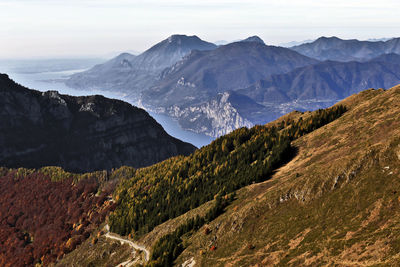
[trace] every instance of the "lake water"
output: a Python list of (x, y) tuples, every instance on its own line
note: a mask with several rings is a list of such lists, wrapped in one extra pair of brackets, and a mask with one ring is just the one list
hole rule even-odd
[[(58, 91), (62, 94), (66, 94), (74, 96), (81, 96), (97, 94), (107, 96), (105, 97), (123, 100), (129, 102), (120, 94), (114, 92), (90, 90), (76, 90), (65, 85), (62, 80), (67, 78), (70, 75), (77, 72), (83, 71), (85, 69), (66, 70), (60, 71), (36, 72), (16, 72), (12, 69), (8, 68), (2, 64), (0, 64), (0, 73), (7, 73), (12, 80), (26, 87), (37, 90), (42, 91), (54, 90)], [(167, 116), (149, 112), (152, 117), (156, 119), (157, 122), (161, 124), (167, 133), (183, 141), (191, 143), (197, 147), (201, 147), (210, 143), (214, 138), (202, 134), (198, 134), (190, 131), (183, 130), (175, 120)]]

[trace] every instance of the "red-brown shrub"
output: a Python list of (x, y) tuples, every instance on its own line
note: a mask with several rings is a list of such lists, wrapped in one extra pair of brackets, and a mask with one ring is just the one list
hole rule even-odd
[[(0, 178), (0, 266), (32, 266), (39, 262), (47, 265), (71, 250), (88, 238), (92, 230), (100, 223), (100, 210), (97, 206), (101, 207), (104, 203), (105, 195), (95, 196), (99, 185), (94, 178), (82, 180), (76, 184), (70, 179), (59, 182), (52, 182), (50, 178), (41, 173), (35, 172), (25, 176), (17, 175), (15, 170)], [(79, 223), (80, 221), (82, 226), (78, 231), (71, 226)], [(92, 220), (88, 219), (91, 212), (97, 215)], [(101, 212), (110, 212), (110, 207), (101, 210)]]

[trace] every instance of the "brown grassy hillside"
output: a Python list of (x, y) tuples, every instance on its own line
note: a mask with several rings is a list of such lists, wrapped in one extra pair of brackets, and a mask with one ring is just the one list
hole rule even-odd
[[(388, 90), (368, 90), (348, 98), (338, 104), (347, 105), (348, 111), (335, 121), (297, 139), (291, 144), (298, 149), (297, 155), (288, 163), (276, 171), (270, 180), (260, 183), (256, 183), (238, 190), (236, 199), (221, 216), (196, 231), (192, 231), (182, 236), (185, 249), (176, 261), (176, 265), (192, 262), (197, 266), (400, 266), (400, 223), (400, 86)], [(127, 260), (126, 248), (114, 246), (111, 241), (101, 237), (96, 245), (91, 245), (87, 242), (60, 262), (65, 265), (88, 266), (94, 263), (98, 266)], [(203, 216), (215, 201), (210, 201), (174, 219), (169, 220), (159, 225), (148, 233), (141, 236), (137, 242), (146, 246), (150, 251), (159, 238), (174, 231), (178, 226), (197, 215)], [(312, 117), (312, 112), (301, 113), (293, 112), (269, 124), (277, 126), (284, 120), (303, 120)], [(86, 259), (81, 262), (76, 255)]]
[[(319, 129), (294, 141), (294, 145), (298, 148), (298, 155), (274, 175), (271, 180), (244, 188), (238, 192), (238, 199), (228, 208), (227, 212), (208, 225), (211, 233), (206, 235), (203, 227), (190, 238), (188, 247), (178, 259), (179, 264), (193, 257), (197, 266), (395, 266), (400, 266), (400, 90), (399, 86), (388, 90), (368, 90), (348, 98), (340, 103), (346, 105), (349, 109), (342, 117)], [(217, 248), (213, 251), (209, 250), (213, 246)]]

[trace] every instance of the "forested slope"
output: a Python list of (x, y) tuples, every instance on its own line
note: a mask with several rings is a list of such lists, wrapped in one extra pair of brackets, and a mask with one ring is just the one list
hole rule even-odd
[(316, 111), (304, 119), (282, 121), (278, 126), (256, 126), (250, 129), (242, 128), (218, 139), (209, 145), (186, 157), (175, 157), (147, 168), (138, 169), (132, 178), (121, 183), (115, 194), (118, 205), (116, 210), (110, 217), (111, 230), (123, 235), (132, 234), (141, 235), (146, 233), (162, 222), (176, 217), (214, 198), (217, 194), (225, 195), (252, 183), (259, 182), (269, 179), (275, 170), (294, 156), (295, 152), (294, 148), (290, 145), (291, 141), (324, 125), (334, 120), (347, 110), (342, 106), (337, 106), (329, 109)]

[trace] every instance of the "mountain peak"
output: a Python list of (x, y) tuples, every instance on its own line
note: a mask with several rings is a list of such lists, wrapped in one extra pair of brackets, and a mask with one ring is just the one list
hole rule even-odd
[(171, 49), (173, 50), (177, 48), (185, 50), (185, 54), (191, 51), (192, 50), (210, 50), (216, 48), (216, 45), (208, 42), (204, 41), (197, 36), (195, 35), (191, 36), (179, 34), (174, 34), (165, 39), (152, 47), (143, 53), (146, 53), (150, 51), (157, 51), (165, 49)]
[(318, 40), (343, 40), (335, 36), (328, 37), (326, 36), (322, 36), (317, 39)]
[(200, 41), (200, 38), (195, 35), (189, 36), (190, 35), (180, 34), (174, 34), (170, 36), (169, 35), (168, 40), (174, 41), (173, 40), (185, 39), (189, 39), (191, 38), (195, 39), (199, 39)]
[(257, 36), (251, 36), (241, 41), (242, 42), (255, 42), (260, 43), (265, 45), (264, 41), (261, 38)]
[(180, 34), (174, 34), (170, 36), (165, 40), (164, 41), (169, 44), (176, 44), (180, 45), (185, 43), (188, 42), (196, 42), (201, 43), (202, 41), (199, 37), (195, 35), (191, 36)]
[(326, 42), (339, 41), (343, 41), (343, 40), (335, 36), (330, 37), (322, 36), (323, 37), (319, 37), (316, 41), (315, 39), (315, 43), (322, 42)]

